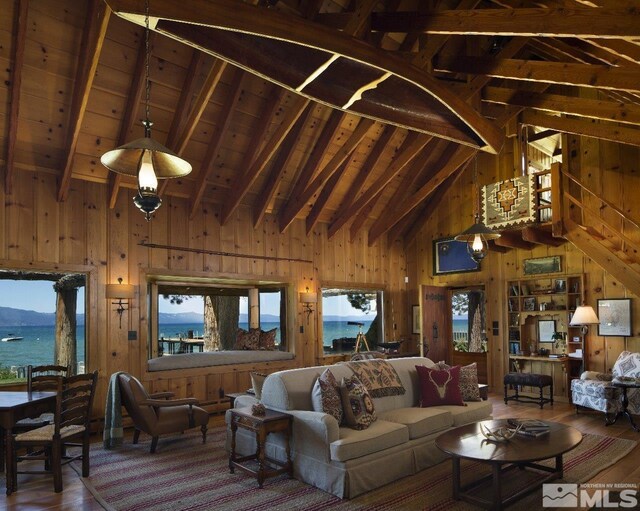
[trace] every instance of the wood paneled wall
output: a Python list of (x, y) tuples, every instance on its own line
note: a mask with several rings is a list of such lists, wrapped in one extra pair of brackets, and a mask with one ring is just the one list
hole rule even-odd
[[(585, 302), (596, 308), (598, 298), (632, 297), (633, 336), (628, 338), (610, 337), (599, 337), (595, 326), (590, 329), (586, 339), (586, 364), (588, 369), (598, 371), (610, 371), (619, 353), (624, 350), (640, 351), (640, 300), (626, 290), (624, 286), (570, 243), (555, 247), (540, 245), (531, 250), (513, 249), (503, 254), (491, 251), (482, 263), (480, 272), (433, 277), (432, 240), (452, 236), (472, 225), (475, 199), (473, 195), (473, 165), (440, 202), (439, 208), (425, 223), (414, 240), (408, 240), (407, 253), (410, 286), (407, 293), (417, 300), (419, 285), (426, 284), (452, 287), (484, 284), (487, 298), (487, 325), (499, 321), (499, 336), (492, 336), (491, 328), (487, 328), (489, 343), (488, 367), (490, 384), (498, 388), (507, 369), (508, 353), (505, 328), (507, 321), (505, 306), (506, 280), (523, 277), (523, 263), (525, 259), (557, 255), (562, 256), (562, 274), (585, 273)], [(637, 223), (640, 219), (640, 153), (639, 148), (585, 138), (565, 138), (563, 146), (567, 148), (565, 161), (571, 160), (571, 171), (597, 193), (618, 205)], [(512, 143), (508, 140), (503, 151), (497, 156), (480, 154), (478, 158), (478, 181), (482, 185), (503, 180), (518, 174), (518, 159)]]
[[(268, 215), (258, 229), (253, 229), (250, 209), (242, 206), (225, 226), (219, 224), (217, 206), (203, 204), (193, 219), (189, 220), (189, 204), (187, 199), (167, 197), (150, 223), (132, 204), (132, 190), (121, 190), (114, 209), (109, 209), (107, 185), (74, 179), (67, 202), (56, 202), (56, 176), (48, 174), (20, 171), (11, 195), (0, 192), (3, 218), (0, 225), (0, 264), (5, 267), (52, 270), (87, 271), (92, 277), (87, 295), (88, 329), (88, 370), (98, 369), (100, 374), (95, 413), (102, 414), (109, 375), (117, 371), (127, 371), (142, 378), (152, 391), (171, 390), (179, 396), (194, 396), (217, 407), (224, 402), (220, 393), (242, 391), (250, 387), (249, 370), (271, 371), (294, 366), (307, 366), (321, 363), (322, 343), (318, 336), (318, 312), (311, 314), (309, 324), (298, 301), (297, 293), (309, 288), (316, 291), (326, 282), (381, 288), (386, 291), (386, 335), (394, 338), (409, 332), (405, 282), (406, 264), (402, 242), (388, 246), (384, 240), (369, 248), (365, 235), (350, 243), (348, 233), (342, 231), (328, 241), (326, 225), (321, 224), (307, 237), (304, 222), (296, 221), (281, 235), (275, 217)], [(147, 373), (146, 368), (148, 345), (147, 324), (146, 275), (150, 273), (185, 276), (255, 280), (276, 280), (288, 283), (293, 291), (288, 299), (294, 312), (292, 348), (296, 355), (295, 361), (265, 364), (252, 364)], [(118, 277), (137, 286), (138, 292), (124, 316), (121, 330), (118, 317), (105, 296), (105, 284), (117, 282)], [(265, 256), (305, 259), (308, 263), (240, 258), (139, 246), (140, 241), (190, 248)], [(128, 331), (136, 331), (137, 340), (128, 340)]]

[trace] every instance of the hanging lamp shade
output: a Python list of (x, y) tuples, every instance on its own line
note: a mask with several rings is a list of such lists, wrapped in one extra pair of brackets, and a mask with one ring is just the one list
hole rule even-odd
[(489, 228), (483, 223), (479, 219), (478, 215), (476, 215), (474, 224), (463, 232), (453, 238), (458, 241), (467, 243), (467, 248), (468, 252), (475, 262), (479, 262), (485, 257), (488, 251), (488, 241), (499, 238), (501, 234)]
[(101, 163), (110, 170), (117, 173), (132, 176), (138, 176), (142, 158), (145, 151), (150, 152), (154, 173), (158, 179), (178, 178), (188, 175), (192, 170), (192, 166), (163, 145), (149, 137), (142, 137), (103, 154), (101, 158)]

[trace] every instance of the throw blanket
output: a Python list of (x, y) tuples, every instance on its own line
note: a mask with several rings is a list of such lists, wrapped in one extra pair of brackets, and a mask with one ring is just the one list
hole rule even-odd
[(123, 438), (122, 416), (121, 409), (121, 397), (118, 376), (124, 372), (117, 372), (111, 375), (107, 392), (105, 412), (105, 418), (103, 434), (103, 445), (104, 449), (110, 449), (118, 446), (122, 444)]
[(365, 386), (369, 392), (372, 398), (397, 395), (403, 395), (405, 390), (399, 377), (393, 366), (385, 360), (379, 359), (354, 362), (348, 362), (347, 364), (357, 377)]

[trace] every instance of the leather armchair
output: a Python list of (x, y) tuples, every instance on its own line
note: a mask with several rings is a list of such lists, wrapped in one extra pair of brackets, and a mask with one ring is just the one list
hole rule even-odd
[(137, 445), (141, 431), (151, 436), (152, 440), (150, 452), (155, 453), (159, 436), (163, 434), (177, 433), (189, 429), (200, 426), (204, 443), (206, 443), (206, 437), (209, 415), (207, 411), (197, 406), (198, 400), (194, 398), (170, 399), (175, 395), (170, 392), (163, 392), (149, 395), (137, 378), (125, 373), (118, 375), (122, 403), (133, 421), (135, 429), (133, 443)]

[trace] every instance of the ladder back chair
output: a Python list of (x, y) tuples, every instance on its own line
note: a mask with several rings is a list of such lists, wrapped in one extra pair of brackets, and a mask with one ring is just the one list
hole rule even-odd
[[(61, 365), (49, 365), (37, 366), (27, 365), (27, 389), (28, 393), (42, 391), (56, 391), (57, 387), (57, 376), (67, 377), (69, 374), (69, 368)], [(54, 418), (54, 413), (42, 413), (39, 417), (22, 419), (16, 423), (13, 429), (14, 433), (18, 433), (41, 427), (53, 422)]]

